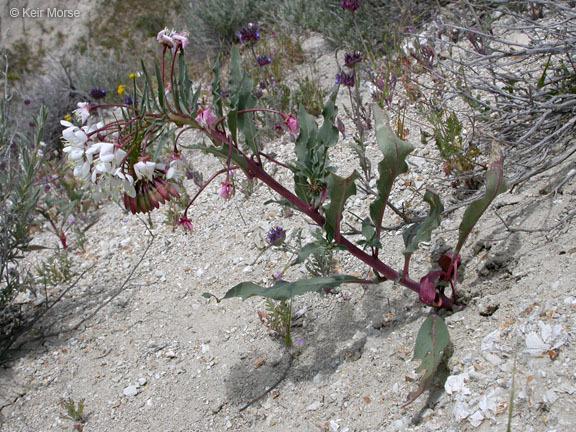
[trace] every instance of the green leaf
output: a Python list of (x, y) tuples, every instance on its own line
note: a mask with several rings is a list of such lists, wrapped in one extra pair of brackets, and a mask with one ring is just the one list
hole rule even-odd
[(301, 263), (305, 261), (310, 255), (322, 253), (326, 249), (325, 245), (320, 242), (311, 242), (302, 247), (298, 253), (297, 257), (290, 265), (296, 265)]
[(157, 85), (158, 101), (159, 105), (162, 110), (164, 109), (164, 91), (165, 91), (163, 82), (162, 81), (160, 69), (157, 63), (155, 63), (155, 71), (157, 83)]
[(324, 147), (331, 147), (338, 143), (339, 137), (339, 131), (335, 124), (336, 115), (338, 110), (335, 103), (339, 87), (337, 84), (332, 90), (324, 106), (322, 114), (324, 119), (324, 121), (319, 131), (318, 136), (319, 143)]
[(446, 349), (450, 342), (450, 336), (446, 325), (442, 318), (435, 314), (430, 316), (425, 320), (420, 329), (416, 340), (413, 359), (422, 361), (420, 365), (416, 370), (417, 373), (424, 372), (421, 377), (418, 389), (414, 392), (410, 393), (408, 400), (403, 406), (404, 407), (416, 400), (422, 393), (432, 385), (435, 374), (441, 362)]
[(160, 136), (157, 140), (155, 148), (155, 152), (154, 154), (153, 161), (158, 161), (167, 142), (171, 139), (175, 132), (176, 132), (177, 128), (172, 128), (166, 132), (161, 135)]
[(231, 53), (230, 68), (230, 111), (227, 118), (229, 127), (233, 140), (237, 142), (237, 130), (239, 129), (244, 136), (247, 145), (255, 155), (259, 152), (256, 142), (255, 134), (254, 113), (239, 113), (239, 111), (253, 109), (256, 105), (256, 98), (252, 95), (253, 87), (253, 82), (249, 75), (243, 68), (240, 54), (238, 48), (234, 46)]
[(428, 188), (423, 198), (430, 206), (429, 212), (426, 218), (421, 222), (413, 225), (404, 231), (404, 240), (406, 248), (403, 253), (406, 255), (411, 254), (419, 248), (419, 243), (430, 241), (432, 231), (440, 225), (442, 213), (444, 209), (439, 197), (436, 193), (429, 189)]
[[(149, 90), (152, 95), (151, 97), (143, 97), (142, 104), (143, 106), (146, 105), (146, 110), (151, 111), (155, 108), (156, 111), (160, 111), (160, 107), (158, 105), (157, 100), (153, 93), (153, 88), (151, 80), (143, 60), (141, 60), (141, 66), (144, 77), (144, 83), (145, 81), (143, 95), (147, 95)], [(153, 101), (154, 107), (151, 106), (150, 101)], [(163, 93), (163, 88), (162, 91)]]
[(375, 227), (371, 221), (367, 216), (362, 222), (362, 233), (365, 239), (358, 242), (359, 244), (368, 246), (376, 248), (382, 248), (382, 244), (376, 237), (376, 231)]
[(547, 75), (547, 71), (550, 65), (552, 55), (550, 55), (542, 73), (541, 77), (539, 79), (537, 84), (537, 88), (540, 89), (544, 87)]
[(379, 106), (374, 105), (376, 136), (377, 142), (384, 157), (378, 166), (379, 178), (376, 183), (378, 195), (374, 202), (370, 206), (370, 214), (372, 221), (379, 232), (379, 227), (381, 226), (383, 214), (394, 182), (397, 176), (408, 171), (408, 167), (405, 161), (409, 153), (413, 151), (414, 147), (409, 143), (404, 141), (397, 137), (390, 126), (387, 114)]
[(330, 203), (325, 208), (325, 215), (326, 223), (324, 227), (328, 235), (328, 238), (338, 238), (340, 234), (340, 224), (345, 203), (348, 198), (356, 193), (355, 179), (359, 178), (359, 174), (355, 171), (347, 178), (344, 178), (332, 173), (328, 178), (327, 193), (330, 199)]
[(183, 54), (179, 52), (178, 77), (177, 85), (175, 91), (178, 96), (179, 107), (183, 113), (194, 114), (196, 110), (196, 101), (195, 94), (192, 90), (192, 82), (189, 77), (187, 65)]
[(243, 282), (235, 286), (228, 291), (223, 298), (224, 299), (235, 297), (246, 299), (253, 296), (259, 296), (276, 300), (287, 300), (295, 296), (304, 294), (308, 292), (317, 292), (325, 288), (334, 288), (344, 283), (361, 283), (362, 280), (352, 276), (346, 275), (331, 275), (333, 276), (311, 278), (311, 279), (288, 282), (280, 280), (275, 283), (273, 287), (268, 288), (249, 282)]
[(220, 67), (220, 58), (218, 58), (212, 70), (214, 77), (211, 87), (212, 88), (213, 104), (213, 108), (216, 116), (222, 119), (223, 115), (223, 109), (221, 88)]
[(197, 144), (184, 147), (190, 149), (195, 149), (200, 150), (204, 152), (209, 153), (226, 161), (230, 155), (231, 160), (244, 171), (248, 171), (248, 166), (244, 157), (245, 156), (240, 155), (236, 148), (225, 145), (220, 147), (214, 146), (208, 146), (201, 144)]
[(324, 106), (323, 113), (324, 120), (322, 126), (319, 128), (314, 117), (307, 113), (302, 105), (298, 117), (300, 132), (295, 144), (296, 164), (290, 168), (294, 173), (295, 192), (299, 198), (309, 204), (313, 202), (317, 205), (320, 201), (322, 190), (331, 172), (329, 161), (328, 149), (336, 144), (339, 138), (339, 132), (334, 123), (337, 111), (335, 104), (338, 86), (335, 86)]
[(468, 236), (477, 222), (497, 195), (506, 191), (507, 187), (503, 175), (503, 155), (500, 147), (498, 143), (494, 141), (492, 145), (492, 150), (490, 158), (489, 168), (486, 177), (486, 191), (484, 197), (470, 204), (466, 209), (461, 223), (459, 227), (459, 240), (455, 251), (453, 255), (458, 255)]

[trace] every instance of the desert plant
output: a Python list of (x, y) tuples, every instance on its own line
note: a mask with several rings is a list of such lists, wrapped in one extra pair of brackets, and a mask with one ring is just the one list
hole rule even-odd
[[(297, 117), (279, 111), (275, 113), (292, 133), (298, 132), (293, 160), (279, 161), (264, 151), (257, 132), (260, 112), (272, 113), (270, 109), (258, 108), (252, 79), (242, 66), (242, 60), (237, 47), (232, 49), (229, 80), (223, 81), (218, 64), (214, 68), (211, 106), (198, 106), (200, 88), (192, 85), (183, 54), (188, 43), (187, 34), (162, 30), (157, 38), (163, 48), (160, 65), (155, 66), (154, 79), (144, 69), (142, 84), (135, 86), (140, 102), (134, 106), (119, 105), (122, 116), (103, 126), (93, 121), (100, 106), (79, 103), (78, 113), (82, 118), (82, 126), (64, 122), (65, 151), (75, 165), (83, 168), (74, 172), (98, 192), (122, 197), (126, 209), (133, 213), (148, 213), (181, 195), (175, 180), (182, 168), (180, 136), (184, 130), (193, 129), (205, 135), (211, 142), (195, 144), (188, 147), (216, 156), (224, 162), (224, 167), (213, 174), (190, 201), (177, 225), (191, 232), (190, 211), (198, 196), (207, 190), (206, 186), (221, 176), (220, 196), (226, 200), (234, 197), (237, 179), (242, 175), (261, 181), (279, 196), (278, 203), (300, 212), (321, 229), (323, 240), (367, 265), (376, 276), (371, 280), (348, 275), (336, 274), (290, 282), (278, 278), (270, 288), (244, 281), (230, 289), (223, 298), (259, 296), (280, 301), (287, 301), (297, 295), (334, 288), (344, 283), (378, 284), (388, 280), (414, 291), (422, 303), (432, 307), (433, 313), (424, 323), (417, 340), (415, 356), (423, 361), (420, 370), (425, 371), (418, 390), (409, 396), (411, 402), (429, 386), (449, 341), (446, 327), (438, 311), (456, 309), (460, 306), (456, 289), (461, 250), (475, 225), (495, 197), (505, 189), (502, 154), (495, 144), (486, 179), (486, 194), (467, 207), (460, 225), (458, 241), (451, 254), (442, 255), (438, 263), (439, 267), (416, 280), (410, 276), (410, 259), (421, 243), (430, 240), (432, 231), (440, 224), (443, 208), (440, 197), (430, 188), (423, 198), (430, 208), (428, 215), (420, 222), (409, 225), (404, 232), (404, 268), (397, 271), (379, 259), (379, 251), (383, 248), (382, 221), (391, 192), (398, 177), (408, 170), (406, 160), (413, 149), (412, 145), (397, 137), (390, 126), (387, 115), (381, 108), (374, 107), (376, 140), (384, 158), (379, 163), (375, 195), (366, 218), (362, 248), (342, 234), (341, 227), (348, 198), (356, 193), (357, 172), (341, 178), (330, 164), (330, 152), (339, 140), (339, 131), (335, 124), (337, 112), (335, 101), (339, 86), (333, 88), (323, 107), (321, 127), (303, 107)], [(267, 171), (271, 164), (293, 173), (293, 187), (280, 182)], [(321, 246), (318, 239), (302, 247), (312, 251)]]
[(35, 127), (32, 132), (29, 128), (27, 134), (15, 129), (17, 124), (11, 116), (10, 105), (11, 94), (8, 85), (8, 60), (5, 56), (5, 67), (2, 72), (4, 79), (3, 96), (0, 100), (0, 241), (0, 309), (4, 309), (18, 292), (25, 288), (22, 284), (19, 261), (29, 246), (32, 238), (30, 228), (36, 217), (36, 207), (42, 192), (41, 186), (37, 182), (37, 175), (40, 171), (43, 160), (41, 138), (43, 134), (43, 126), (47, 115), (46, 110), (42, 109), (34, 121)]
[(69, 420), (74, 423), (73, 429), (78, 432), (82, 432), (84, 423), (87, 421), (86, 417), (84, 413), (84, 407), (85, 399), (78, 400), (78, 405), (71, 397), (66, 399), (62, 399), (59, 403), (60, 407), (65, 410), (65, 414), (60, 414), (60, 418), (65, 420)]

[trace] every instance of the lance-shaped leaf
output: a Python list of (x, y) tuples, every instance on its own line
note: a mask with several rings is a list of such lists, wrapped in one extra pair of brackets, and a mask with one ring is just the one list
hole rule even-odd
[(362, 222), (362, 235), (364, 236), (364, 240), (359, 240), (358, 244), (367, 246), (375, 248), (382, 248), (382, 244), (376, 237), (376, 230), (370, 218), (366, 217)]
[(462, 221), (459, 227), (459, 240), (453, 256), (457, 256), (471, 231), (477, 222), (497, 195), (507, 190), (506, 183), (503, 176), (503, 155), (500, 147), (498, 143), (494, 141), (492, 145), (489, 167), (486, 177), (486, 191), (484, 197), (470, 204), (465, 211)]
[(432, 231), (440, 225), (442, 213), (444, 209), (439, 197), (434, 191), (427, 189), (423, 199), (430, 205), (429, 212), (426, 218), (421, 222), (413, 225), (404, 231), (403, 236), (406, 248), (403, 253), (407, 255), (411, 254), (418, 249), (420, 243), (430, 241)]
[(376, 135), (377, 142), (384, 157), (378, 166), (379, 174), (379, 178), (376, 184), (378, 193), (377, 197), (370, 207), (370, 216), (377, 230), (377, 236), (379, 239), (383, 215), (394, 181), (399, 174), (407, 172), (408, 167), (405, 161), (407, 156), (414, 148), (410, 143), (403, 141), (395, 135), (389, 124), (389, 120), (387, 114), (375, 104), (374, 108)]
[(173, 128), (166, 131), (162, 131), (157, 140), (156, 141), (156, 146), (153, 159), (154, 161), (158, 161), (159, 158), (162, 153), (167, 142), (172, 139), (177, 129), (178, 128)]
[[(152, 102), (156, 111), (160, 111), (161, 110), (153, 91), (152, 90), (153, 88), (151, 79), (146, 68), (143, 60), (141, 60), (141, 66), (144, 77), (144, 84), (145, 82), (143, 94), (149, 96), (143, 98), (143, 104), (148, 101), (148, 106), (146, 106), (147, 111), (152, 111)], [(162, 96), (158, 97), (163, 97), (163, 93), (164, 89), (160, 87), (159, 92), (162, 92)], [(150, 93), (150, 95), (147, 94)]]
[(212, 105), (215, 113), (218, 118), (223, 118), (223, 106), (221, 85), (220, 68), (220, 58), (218, 58), (212, 70), (214, 77), (211, 85), (213, 100)]
[(302, 247), (298, 253), (296, 259), (290, 265), (296, 265), (304, 262), (310, 255), (315, 254), (322, 253), (326, 248), (326, 246), (320, 242), (311, 242)]
[(332, 89), (330, 94), (323, 108), (322, 114), (324, 119), (324, 121), (319, 131), (318, 140), (323, 147), (332, 147), (339, 141), (339, 130), (335, 123), (336, 123), (337, 108), (335, 103), (338, 92), (339, 86), (335, 85)]
[[(235, 297), (246, 299), (250, 297), (257, 296), (278, 300), (287, 300), (295, 296), (304, 294), (308, 292), (317, 292), (325, 288), (334, 288), (344, 283), (360, 283), (363, 281), (353, 276), (345, 275), (332, 275), (325, 277), (319, 277), (291, 282), (279, 280), (270, 288), (263, 287), (251, 282), (243, 282), (235, 286), (228, 291), (223, 298), (224, 299)], [(206, 297), (212, 295), (208, 294), (202, 294)]]
[(195, 92), (194, 90), (188, 73), (188, 69), (184, 59), (184, 55), (180, 54), (179, 56), (178, 77), (177, 85), (174, 92), (178, 91), (179, 99), (179, 105), (182, 112), (190, 115), (195, 116), (197, 110), (196, 107), (201, 90), (201, 85), (198, 86)]
[(228, 147), (225, 143), (221, 146), (208, 146), (201, 144), (197, 144), (184, 147), (191, 149), (197, 149), (211, 154), (224, 160), (227, 160), (229, 156), (233, 163), (238, 166), (244, 171), (247, 172), (248, 170), (248, 166), (246, 162), (245, 157), (239, 153), (235, 147)]
[(157, 63), (154, 64), (155, 68), (155, 71), (157, 83), (158, 98), (158, 102), (161, 109), (163, 110), (164, 108), (164, 94), (165, 96), (164, 90), (165, 92), (164, 84), (162, 80), (160, 69)]
[(355, 180), (360, 176), (355, 170), (348, 178), (344, 178), (332, 173), (328, 178), (327, 192), (331, 202), (325, 207), (325, 217), (326, 221), (325, 228), (329, 238), (339, 239), (340, 233), (340, 224), (345, 203), (348, 198), (356, 193), (356, 189)]
[(408, 405), (418, 398), (422, 393), (432, 385), (436, 371), (441, 362), (446, 349), (451, 341), (447, 327), (442, 318), (435, 314), (426, 319), (420, 329), (416, 340), (413, 359), (422, 361), (416, 372), (423, 372), (420, 381), (418, 389), (410, 394), (407, 401), (403, 406), (404, 407)]
[(243, 68), (241, 62), (241, 57), (237, 47), (233, 47), (231, 52), (230, 69), (230, 110), (227, 117), (228, 125), (231, 134), (234, 141), (237, 142), (237, 130), (239, 129), (244, 136), (246, 143), (255, 155), (258, 151), (255, 140), (254, 113), (239, 113), (239, 111), (255, 108), (256, 104), (256, 100), (252, 93), (253, 87), (253, 82), (249, 75)]

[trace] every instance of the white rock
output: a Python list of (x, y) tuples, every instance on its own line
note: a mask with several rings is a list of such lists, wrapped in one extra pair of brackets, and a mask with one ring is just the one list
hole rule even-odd
[(536, 332), (531, 332), (526, 336), (526, 340), (525, 340), (527, 348), (526, 351), (531, 354), (535, 354), (540, 355), (547, 350), (548, 346)]
[(147, 378), (143, 377), (142, 377), (138, 379), (138, 382), (140, 386), (143, 386), (147, 384)]
[(461, 422), (470, 416), (471, 412), (470, 408), (468, 404), (462, 401), (457, 401), (454, 405), (452, 412), (453, 417), (457, 420), (455, 421)]
[(316, 401), (309, 405), (307, 408), (308, 411), (315, 411), (322, 406), (322, 403), (318, 401)]
[(558, 400), (560, 398), (559, 397), (554, 390), (555, 389), (548, 389), (543, 396), (543, 401), (547, 403), (552, 404)]
[(340, 427), (338, 423), (336, 423), (342, 419), (339, 419), (335, 421), (333, 420), (330, 421), (329, 426), (331, 431), (336, 432), (338, 431)]
[(459, 393), (463, 395), (470, 395), (471, 393), (470, 389), (466, 385), (470, 378), (467, 372), (461, 374), (449, 376), (446, 381), (445, 385), (445, 389), (448, 394)]
[(468, 416), (468, 421), (470, 422), (472, 426), (476, 427), (480, 426), (480, 425), (484, 419), (484, 416), (480, 410), (477, 411), (469, 417)]
[(125, 396), (132, 397), (137, 395), (138, 393), (138, 389), (135, 385), (131, 385), (124, 388), (123, 393)]
[(176, 353), (172, 350), (168, 350), (162, 355), (166, 358), (176, 358)]

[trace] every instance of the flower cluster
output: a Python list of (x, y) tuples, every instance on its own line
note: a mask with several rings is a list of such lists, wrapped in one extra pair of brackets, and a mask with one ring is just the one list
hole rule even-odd
[(275, 226), (277, 227), (274, 227), (268, 232), (267, 237), (268, 243), (273, 246), (278, 246), (282, 244), (286, 238), (286, 234), (285, 230), (281, 227), (279, 226)]
[(236, 36), (238, 37), (239, 42), (244, 43), (254, 43), (260, 39), (260, 32), (257, 26), (251, 23), (236, 32)]
[(360, 6), (360, 0), (345, 0), (340, 2), (340, 5), (343, 10), (348, 10), (352, 12), (355, 12)]
[(183, 32), (178, 33), (173, 30), (168, 30), (170, 29), (166, 28), (159, 32), (157, 36), (157, 40), (160, 44), (170, 48), (173, 53), (176, 53), (180, 48), (183, 50), (189, 45), (188, 34), (189, 33)]
[(65, 119), (60, 122), (65, 128), (62, 134), (64, 145), (63, 151), (75, 166), (73, 172), (75, 177), (84, 180), (86, 188), (91, 188), (97, 195), (106, 196), (122, 194), (126, 209), (134, 212), (148, 212), (174, 197), (179, 198), (177, 188), (169, 181), (180, 176), (184, 163), (178, 154), (171, 154), (169, 164), (153, 162), (146, 157), (130, 158), (129, 152), (125, 150), (115, 127), (109, 127), (102, 122), (94, 122), (91, 116), (94, 107), (86, 102), (81, 102), (73, 113), (82, 126), (80, 127)]
[(362, 57), (360, 51), (356, 51), (352, 53), (346, 53), (344, 58), (345, 66), (352, 69), (359, 63), (362, 61)]
[(262, 67), (267, 65), (271, 63), (272, 61), (270, 57), (266, 55), (261, 55), (257, 57), (256, 56), (256, 60), (254, 64), (255, 66), (259, 66)]
[[(164, 180), (159, 176), (154, 175), (154, 170), (151, 176), (144, 179), (140, 179), (135, 182), (135, 195), (131, 196), (126, 191), (123, 195), (124, 204), (126, 209), (135, 214), (140, 212), (147, 213), (158, 207), (173, 198), (180, 198), (179, 192), (174, 185)], [(137, 165), (143, 162), (139, 162), (133, 166), (136, 171)]]
[(340, 84), (345, 86), (348, 87), (353, 87), (355, 84), (355, 76), (354, 72), (353, 72), (349, 74), (343, 71), (342, 71), (336, 75), (336, 84)]
[(105, 89), (96, 87), (96, 88), (91, 89), (89, 92), (90, 97), (95, 100), (103, 99), (106, 96), (106, 92), (107, 93)]

